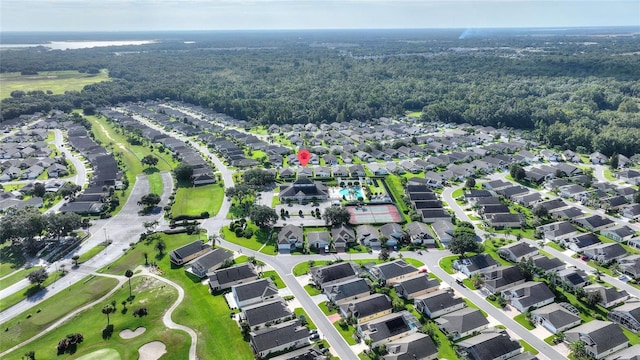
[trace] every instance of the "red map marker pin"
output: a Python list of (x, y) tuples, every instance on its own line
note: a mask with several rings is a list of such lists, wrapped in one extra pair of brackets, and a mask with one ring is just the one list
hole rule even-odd
[(297, 157), (302, 166), (306, 166), (307, 165), (311, 158), (311, 154), (308, 150), (304, 149), (303, 149), (298, 152)]

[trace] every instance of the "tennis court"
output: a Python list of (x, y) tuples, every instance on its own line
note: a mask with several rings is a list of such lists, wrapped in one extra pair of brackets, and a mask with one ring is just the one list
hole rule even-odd
[(350, 223), (355, 225), (358, 224), (364, 224), (385, 223), (394, 222), (399, 223), (403, 220), (396, 206), (392, 204), (385, 204), (383, 205), (346, 206), (346, 207), (350, 214), (351, 214)]

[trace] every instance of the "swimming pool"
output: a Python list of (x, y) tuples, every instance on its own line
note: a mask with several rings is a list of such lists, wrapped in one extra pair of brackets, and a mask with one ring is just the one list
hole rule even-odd
[(351, 187), (349, 188), (343, 188), (339, 190), (339, 194), (347, 200), (350, 201), (358, 200), (358, 198), (360, 198), (364, 199), (364, 195), (362, 191), (361, 187)]

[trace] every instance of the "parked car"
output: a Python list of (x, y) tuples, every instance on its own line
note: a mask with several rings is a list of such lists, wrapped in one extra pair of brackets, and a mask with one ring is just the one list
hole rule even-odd
[(314, 341), (319, 339), (320, 335), (319, 337), (319, 334), (316, 333), (316, 334), (311, 335), (309, 338), (310, 341)]

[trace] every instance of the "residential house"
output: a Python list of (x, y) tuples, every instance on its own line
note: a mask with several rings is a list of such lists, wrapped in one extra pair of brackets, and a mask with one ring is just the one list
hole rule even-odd
[(403, 260), (402, 258), (394, 261), (374, 265), (369, 271), (371, 275), (386, 285), (393, 285), (401, 280), (415, 276), (419, 274), (419, 269)]
[(456, 351), (461, 358), (467, 360), (505, 360), (520, 354), (522, 348), (519, 342), (511, 339), (506, 332), (485, 332), (461, 341), (456, 344)]
[(414, 298), (414, 304), (417, 310), (432, 319), (439, 317), (443, 315), (466, 307), (466, 302), (462, 299), (454, 296), (453, 291), (440, 290), (433, 292)]
[(591, 259), (598, 261), (603, 264), (608, 264), (619, 259), (624, 257), (628, 255), (625, 249), (618, 243), (599, 243), (583, 248), (583, 254), (587, 256)]
[(451, 337), (454, 341), (481, 331), (488, 328), (489, 322), (482, 312), (477, 309), (467, 307), (444, 315), (436, 319), (435, 322), (447, 337)]
[(619, 268), (621, 272), (630, 276), (635, 279), (640, 278), (640, 255), (631, 255), (626, 257), (619, 260)]
[(349, 244), (353, 244), (356, 240), (355, 231), (349, 225), (341, 224), (342, 225), (333, 226), (331, 229), (331, 237), (333, 238), (334, 244), (336, 251), (341, 252), (345, 251)]
[(288, 308), (285, 302), (282, 299), (278, 298), (273, 300), (267, 301), (244, 307), (240, 315), (240, 319), (247, 322), (251, 329), (256, 330), (267, 325), (269, 326), (273, 324), (284, 320), (288, 320), (295, 316)]
[(605, 236), (618, 242), (623, 243), (636, 236), (636, 232), (626, 225), (619, 225), (613, 227), (607, 228), (601, 231), (601, 234)]
[(574, 289), (580, 287), (584, 287), (590, 283), (590, 278), (584, 270), (576, 268), (567, 268), (561, 270), (557, 272), (558, 281), (566, 288)]
[(371, 290), (369, 284), (365, 278), (354, 278), (327, 286), (323, 290), (328, 299), (334, 303), (340, 305), (350, 301), (366, 297), (369, 295)]
[(499, 293), (506, 289), (523, 284), (526, 280), (517, 266), (501, 266), (496, 268), (482, 272), (481, 274), (484, 284), (485, 289), (494, 294)]
[(621, 209), (621, 214), (624, 218), (632, 220), (639, 220), (640, 218), (640, 204), (632, 204), (634, 205), (629, 205)]
[(560, 245), (565, 247), (575, 252), (582, 253), (583, 249), (589, 246), (600, 243), (600, 241), (596, 235), (592, 233), (585, 233), (587, 234), (582, 234), (561, 240)]
[(566, 264), (558, 258), (553, 258), (541, 255), (534, 255), (532, 259), (534, 266), (540, 271), (539, 276), (547, 272), (554, 271), (558, 271), (565, 268)]
[(607, 314), (607, 318), (615, 323), (616, 323), (637, 334), (640, 330), (640, 301), (636, 300), (629, 300), (624, 304), (613, 309)]
[(640, 343), (632, 346), (625, 348), (614, 353), (605, 358), (605, 360), (640, 360)]
[(281, 228), (278, 234), (278, 251), (281, 252), (287, 253), (296, 248), (302, 248), (304, 243), (303, 234), (303, 229), (297, 225), (288, 224)]
[(328, 286), (330, 286), (344, 281), (353, 279), (358, 277), (358, 270), (356, 265), (350, 262), (339, 262), (330, 265), (316, 266), (311, 268), (309, 272), (312, 281), (319, 287), (323, 289)]
[(438, 290), (440, 286), (439, 280), (431, 279), (425, 272), (416, 276), (398, 281), (393, 286), (397, 295), (405, 299), (410, 300), (416, 297), (424, 295)]
[(219, 291), (227, 289), (244, 282), (250, 282), (258, 279), (258, 275), (251, 263), (243, 263), (230, 267), (213, 271), (209, 278), (209, 285), (212, 291)]
[(329, 248), (331, 241), (331, 236), (330, 232), (326, 231), (315, 231), (307, 233), (307, 242), (309, 249), (314, 249), (319, 251), (323, 249), (326, 253)]
[(489, 270), (494, 269), (500, 266), (500, 264), (488, 254), (477, 254), (477, 255), (467, 258), (455, 260), (453, 263), (453, 267), (464, 274), (469, 277), (474, 274)]
[(341, 316), (346, 319), (354, 317), (359, 325), (367, 322), (392, 313), (393, 308), (391, 300), (387, 295), (378, 293), (346, 302), (339, 306)]
[(420, 333), (414, 333), (386, 344), (387, 354), (383, 356), (383, 360), (434, 360), (438, 358), (438, 351), (437, 347), (433, 341), (428, 335)]
[(552, 303), (556, 299), (554, 295), (544, 282), (533, 282), (533, 281), (518, 285), (502, 291), (501, 295), (505, 300), (509, 301), (511, 305), (522, 313), (528, 312), (530, 308), (537, 308)]
[(603, 164), (607, 162), (608, 160), (608, 158), (606, 156), (599, 152), (594, 152), (588, 156), (591, 163), (595, 165), (599, 164)]
[(521, 214), (500, 213), (496, 214), (491, 214), (486, 216), (487, 223), (494, 228), (518, 228), (522, 227), (525, 223), (525, 217)]
[(242, 309), (243, 307), (265, 301), (274, 298), (278, 295), (278, 289), (270, 278), (263, 278), (258, 280), (236, 285), (231, 288), (233, 298), (237, 306)]
[(606, 287), (600, 284), (592, 284), (584, 287), (585, 292), (588, 294), (592, 292), (596, 292), (600, 293), (601, 300), (597, 303), (606, 308), (610, 308), (624, 302), (629, 298), (629, 294), (624, 290), (619, 290), (613, 287)]
[(170, 261), (176, 265), (180, 266), (190, 261), (211, 251), (213, 247), (199, 240), (193, 242), (176, 249), (169, 252)]
[(232, 252), (222, 248), (217, 248), (195, 259), (191, 264), (190, 271), (197, 276), (201, 278), (205, 277), (225, 264), (225, 262), (232, 260), (233, 256)]
[(624, 334), (620, 327), (612, 322), (597, 320), (593, 320), (584, 324), (569, 330), (565, 332), (567, 342), (571, 343), (577, 341), (582, 341), (585, 345), (585, 349), (588, 355), (592, 356), (596, 359), (602, 359), (611, 354), (627, 347), (629, 343), (628, 339)]
[(553, 303), (531, 311), (531, 317), (534, 323), (541, 325), (555, 335), (560, 332), (564, 332), (571, 328), (580, 325), (581, 321), (578, 310), (570, 304), (566, 303), (561, 304)]
[(543, 238), (556, 242), (561, 240), (572, 236), (578, 234), (578, 232), (574, 225), (567, 221), (561, 221), (539, 226), (535, 229), (538, 233), (542, 234)]
[(262, 358), (272, 353), (278, 352), (287, 349), (298, 348), (309, 344), (309, 333), (308, 329), (300, 324), (299, 320), (294, 320), (277, 324), (255, 331), (249, 332), (249, 341), (252, 348), (258, 357)]
[(435, 240), (431, 234), (426, 224), (419, 222), (410, 222), (406, 227), (407, 233), (410, 239), (411, 243), (418, 245), (435, 245)]
[(378, 248), (381, 246), (381, 242), (379, 238), (379, 232), (374, 226), (370, 225), (361, 225), (356, 228), (357, 240), (365, 246), (369, 246), (373, 248)]
[(575, 222), (590, 231), (599, 231), (614, 225), (615, 223), (607, 218), (599, 215), (590, 215), (592, 216), (587, 216), (580, 218), (574, 220)]
[(279, 196), (282, 203), (286, 203), (288, 201), (302, 202), (309, 201), (323, 201), (328, 199), (328, 191), (326, 186), (321, 182), (308, 179), (299, 179), (289, 185), (282, 186), (280, 190)]
[(431, 226), (438, 239), (443, 246), (447, 247), (453, 237), (453, 235), (455, 228), (451, 222), (451, 221), (442, 220), (438, 220), (431, 224)]
[(386, 242), (387, 246), (396, 246), (403, 241), (406, 235), (400, 224), (394, 223), (387, 223), (379, 228), (379, 231), (382, 236), (386, 237), (387, 241)]
[(409, 312), (405, 310), (397, 313), (392, 313), (362, 324), (358, 328), (358, 332), (360, 336), (366, 343), (370, 343), (372, 348), (381, 345), (387, 344), (417, 332), (419, 325), (419, 321)]
[(536, 255), (539, 251), (534, 247), (530, 246), (528, 243), (520, 242), (517, 242), (509, 244), (503, 246), (498, 249), (498, 255), (503, 258), (509, 261), (514, 262), (519, 262), (524, 259)]

